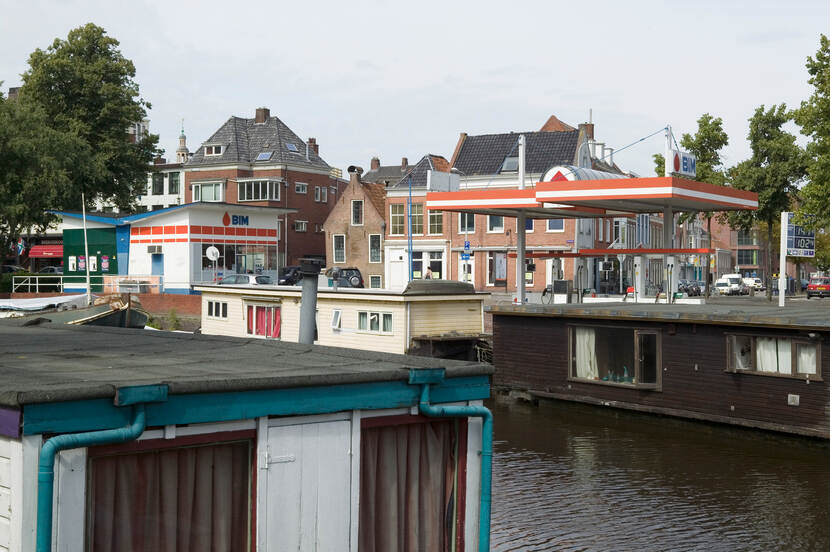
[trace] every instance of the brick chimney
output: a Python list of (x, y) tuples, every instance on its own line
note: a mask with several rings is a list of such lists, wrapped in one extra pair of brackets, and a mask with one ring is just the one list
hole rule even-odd
[(157, 165), (162, 165), (167, 164), (167, 160), (164, 158), (159, 156), (155, 158), (154, 159), (154, 164)]
[(316, 141), (316, 138), (312, 137), (308, 138), (308, 139), (307, 143), (309, 147), (314, 153), (319, 155), (319, 146)]
[(370, 170), (378, 170), (380, 167), (380, 161), (378, 157), (374, 157), (371, 159), (370, 166)]
[(401, 172), (405, 172), (408, 168), (408, 159), (405, 157), (403, 157), (401, 161)]
[(594, 123), (582, 123), (577, 126), (579, 126), (579, 130), (584, 133), (587, 140), (594, 140)]
[(255, 123), (259, 124), (263, 124), (267, 122), (270, 116), (270, 110), (264, 107), (256, 108), (255, 117)]

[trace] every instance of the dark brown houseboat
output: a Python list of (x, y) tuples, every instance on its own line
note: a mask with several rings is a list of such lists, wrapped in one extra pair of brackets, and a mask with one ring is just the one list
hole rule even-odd
[(517, 392), (533, 398), (553, 398), (825, 438), (830, 437), (830, 393), (826, 384), (830, 376), (830, 342), (826, 348), (823, 341), (830, 339), (830, 309), (825, 304), (786, 307), (746, 304), (684, 305), (609, 304), (492, 306), (494, 342), (495, 386), (497, 392)]

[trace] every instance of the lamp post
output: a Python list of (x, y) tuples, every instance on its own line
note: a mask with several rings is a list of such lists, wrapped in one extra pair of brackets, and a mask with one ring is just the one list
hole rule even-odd
[[(463, 267), (461, 277), (461, 281), (466, 281), (465, 277), (466, 273), (465, 270), (470, 273), (470, 283), (474, 284), (470, 267), (470, 258), (463, 259), (463, 255), (471, 255), (470, 253), (466, 253), (467, 249), (466, 245), (469, 243), (468, 228), (469, 228), (468, 224), (464, 224), (464, 246), (462, 255)], [(454, 167), (450, 169), (450, 174), (455, 174), (459, 176), (459, 181), (461, 176), (468, 176), (464, 172)], [(468, 215), (470, 214), (463, 211), (459, 213), (459, 225), (461, 225), (461, 219), (463, 215)], [(450, 235), (452, 235), (452, 230), (450, 227)]]
[(408, 257), (408, 265), (409, 281), (413, 281), (413, 271), (412, 250), (413, 246), (412, 233), (412, 215), (411, 211), (412, 207), (412, 176), (410, 172), (408, 179), (408, 190), (407, 213), (407, 235)]

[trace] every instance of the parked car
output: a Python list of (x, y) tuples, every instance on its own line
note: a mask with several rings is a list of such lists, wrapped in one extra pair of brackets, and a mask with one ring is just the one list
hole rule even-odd
[(295, 266), (287, 266), (281, 269), (278, 281), (278, 285), (298, 285), (302, 279), (303, 275), (300, 269), (300, 266)]
[(361, 273), (359, 269), (352, 267), (343, 268), (337, 267), (331, 267), (324, 273), (329, 279), (334, 280), (336, 272), (337, 284), (340, 287), (345, 287), (364, 288), (364, 281)]
[(216, 283), (219, 285), (273, 285), (273, 281), (270, 276), (258, 274), (233, 274), (223, 278)]
[(63, 266), (47, 266), (42, 268), (39, 272), (41, 274), (63, 274)]
[(733, 295), (730, 283), (725, 279), (718, 279), (715, 283), (714, 289), (718, 294), (723, 295)]
[(821, 297), (830, 296), (830, 277), (814, 277), (809, 282), (807, 288), (807, 299), (814, 297)]
[(26, 272), (27, 270), (23, 267), (18, 265), (10, 264), (4, 264), (0, 269), (0, 273), (7, 273)]

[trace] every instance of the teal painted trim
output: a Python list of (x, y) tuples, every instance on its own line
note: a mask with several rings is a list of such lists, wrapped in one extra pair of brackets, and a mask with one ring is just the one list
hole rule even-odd
[[(196, 393), (184, 395), (171, 394), (165, 403), (151, 403), (146, 405), (147, 425), (152, 426), (192, 423), (204, 423), (248, 419), (272, 415), (302, 415), (337, 412), (358, 409), (380, 409), (416, 406), (419, 401), (420, 387), (408, 385), (406, 381), (395, 381), (359, 384), (219, 393)], [(23, 408), (23, 434), (62, 433), (99, 430), (123, 426), (129, 423), (129, 416), (125, 409), (114, 406), (112, 398), (61, 402), (26, 404)], [(448, 379), (432, 388), (432, 403), (439, 403), (487, 399), (490, 394), (489, 377), (483, 375)]]
[(142, 403), (162, 402), (167, 400), (168, 394), (168, 385), (149, 385), (145, 386), (133, 386), (116, 389), (115, 406), (127, 406)]
[(422, 390), (419, 405), (419, 412), (429, 417), (482, 417), (481, 479), (480, 485), (479, 530), (479, 551), (490, 551), (491, 501), (492, 477), (493, 431), (493, 420), (492, 413), (485, 406), (444, 406), (436, 405), (430, 398), (430, 384), (424, 384)]
[(442, 367), (435, 369), (410, 369), (409, 374), (409, 385), (437, 384), (444, 380), (445, 375), (445, 371)]
[(58, 453), (63, 450), (86, 447), (93, 445), (128, 442), (137, 439), (143, 432), (145, 428), (145, 414), (144, 405), (138, 404), (131, 408), (132, 412), (129, 424), (122, 427), (101, 431), (73, 434), (59, 435), (47, 440), (43, 445), (40, 452), (38, 474), (37, 503), (36, 538), (36, 552), (50, 552), (52, 547), (54, 469), (55, 459)]

